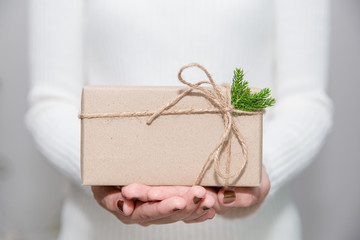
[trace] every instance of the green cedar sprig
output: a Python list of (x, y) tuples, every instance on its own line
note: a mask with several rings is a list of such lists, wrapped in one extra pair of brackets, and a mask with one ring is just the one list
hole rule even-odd
[(248, 82), (244, 80), (244, 70), (236, 68), (234, 72), (233, 81), (231, 88), (231, 102), (235, 109), (246, 111), (254, 111), (261, 110), (267, 107), (273, 106), (276, 102), (274, 98), (271, 97), (271, 91), (267, 88), (261, 89), (261, 91), (257, 93), (252, 93), (248, 86)]

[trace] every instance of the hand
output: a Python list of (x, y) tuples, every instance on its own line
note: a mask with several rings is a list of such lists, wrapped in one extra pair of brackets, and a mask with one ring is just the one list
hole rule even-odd
[[(214, 206), (216, 213), (223, 215), (229, 212), (229, 210), (237, 216), (245, 217), (255, 212), (260, 206), (266, 197), (270, 189), (270, 181), (267, 173), (264, 167), (262, 169), (262, 179), (260, 187), (231, 187), (224, 189), (223, 187), (219, 190), (215, 188), (206, 188), (209, 195), (213, 196), (217, 200)], [(233, 211), (236, 209), (237, 211)]]
[(96, 201), (104, 208), (115, 215), (121, 221), (126, 224), (139, 224), (145, 226), (153, 224), (164, 224), (176, 222), (181, 220), (188, 223), (197, 222), (201, 222), (215, 217), (215, 210), (212, 208), (215, 203), (215, 199), (207, 193), (205, 189), (199, 186), (189, 187), (174, 186), (168, 187), (154, 187), (138, 184), (131, 184), (120, 189), (108, 186), (93, 186), (92, 189)]

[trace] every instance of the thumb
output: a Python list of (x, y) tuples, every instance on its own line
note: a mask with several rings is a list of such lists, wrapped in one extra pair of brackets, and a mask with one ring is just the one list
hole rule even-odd
[(231, 187), (233, 188), (220, 189), (219, 193), (218, 194), (218, 200), (221, 205), (228, 207), (249, 207), (255, 204), (259, 201), (259, 197), (260, 193), (259, 188), (253, 187)]
[(220, 189), (218, 196), (218, 200), (223, 206), (230, 207), (249, 207), (262, 202), (265, 198), (269, 192), (271, 186), (270, 182), (269, 177), (264, 167), (262, 169), (262, 176), (261, 185), (258, 187), (232, 187), (224, 189), (224, 188)]

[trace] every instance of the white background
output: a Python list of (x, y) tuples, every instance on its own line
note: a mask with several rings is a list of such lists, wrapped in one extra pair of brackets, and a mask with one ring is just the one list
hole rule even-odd
[[(360, 167), (360, 128), (359, 124), (360, 68), (360, 0), (332, 0), (332, 17), (331, 50), (329, 74), (329, 93), (335, 104), (335, 119), (334, 128), (326, 144), (314, 163), (294, 181), (293, 192), (302, 217), (304, 233), (304, 239), (331, 240), (345, 239), (350, 240), (360, 239), (360, 191), (358, 175)], [(26, 98), (28, 86), (27, 37), (27, 0), (0, 0), (0, 240), (23, 239), (52, 240), (59, 227), (59, 216), (62, 199), (66, 191), (66, 180), (56, 172), (36, 150), (24, 125), (24, 116), (27, 106)]]

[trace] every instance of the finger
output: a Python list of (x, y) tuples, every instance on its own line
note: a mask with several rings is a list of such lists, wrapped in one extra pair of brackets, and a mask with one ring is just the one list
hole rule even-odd
[(178, 196), (170, 198), (157, 202), (137, 202), (135, 209), (132, 214), (131, 217), (132, 220), (137, 221), (144, 223), (150, 221), (158, 220), (169, 216), (175, 214), (179, 211), (180, 211), (186, 207), (186, 203), (184, 199), (181, 197), (176, 197)]
[(122, 187), (121, 191), (124, 197), (128, 199), (135, 200), (139, 200), (145, 202), (149, 201), (148, 196), (148, 192), (152, 187), (150, 186), (137, 183), (135, 183)]
[(184, 210), (179, 211), (175, 217), (179, 220), (181, 220), (185, 219), (196, 213), (194, 213), (204, 201), (204, 200), (206, 196), (206, 189), (200, 186), (192, 186), (183, 196), (183, 197), (186, 202), (186, 206)]
[[(187, 194), (191, 194), (191, 192), (196, 195), (200, 198), (204, 198), (199, 196), (204, 196), (204, 188), (200, 186), (195, 186), (191, 187), (185, 186), (160, 186), (158, 187), (152, 187), (148, 192), (148, 199), (154, 201), (159, 201), (175, 196), (184, 196)], [(188, 190), (193, 189), (190, 191)]]
[[(199, 186), (194, 186), (192, 187), (187, 187), (187, 192), (181, 197), (174, 197), (163, 200), (161, 203), (173, 198), (180, 198), (184, 200), (184, 206), (177, 211), (176, 212), (165, 217), (164, 215), (158, 219), (151, 219), (151, 224), (163, 224), (176, 222), (184, 219), (191, 215), (200, 205), (206, 194), (206, 190), (203, 187)], [(176, 194), (176, 191), (172, 192)]]
[(206, 189), (200, 186), (193, 186), (188, 189), (188, 190), (183, 196), (187, 204), (185, 210), (189, 212), (191, 212), (197, 208), (205, 197), (206, 195)]
[(195, 219), (197, 219), (204, 215), (206, 215), (209, 210), (212, 209), (216, 201), (214, 197), (208, 194), (207, 193), (205, 197), (203, 200), (200, 204), (198, 208), (190, 215), (182, 220), (185, 222), (189, 222)]
[(195, 219), (189, 220), (184, 220), (185, 223), (194, 223), (203, 222), (207, 220), (212, 219), (215, 217), (215, 213), (216, 215), (215, 209), (209, 209), (206, 213)]
[(207, 195), (208, 195), (212, 196), (215, 200), (215, 203), (212, 208), (216, 210), (215, 211), (216, 213), (221, 215), (226, 213), (227, 212), (229, 208), (228, 207), (224, 207), (218, 200), (218, 192), (220, 189), (221, 188), (207, 187), (206, 186)]
[(134, 209), (134, 202), (130, 200), (128, 200), (123, 197), (120, 189), (110, 186), (92, 186), (92, 191), (95, 199), (99, 204), (100, 205), (107, 210), (114, 213), (118, 213), (123, 215), (128, 216), (132, 214)]
[[(182, 220), (190, 215), (199, 207), (206, 195), (206, 191), (203, 187), (197, 186), (187, 187), (187, 192), (181, 197), (177, 196), (165, 199), (160, 202), (147, 202), (140, 206), (147, 207), (145, 205), (157, 207), (152, 210), (159, 215), (156, 216), (147, 214), (142, 219), (141, 225), (145, 226), (151, 224), (164, 224), (176, 222)], [(182, 199), (184, 204), (181, 208), (175, 207), (168, 208), (163, 206), (161, 210), (166, 211), (159, 214), (160, 203), (165, 203), (172, 199), (178, 199), (178, 198)], [(211, 206), (211, 198), (207, 204)], [(175, 191), (171, 193), (175, 193), (177, 194), (181, 192), (178, 192)], [(167, 187), (161, 189), (163, 190), (167, 190)]]
[[(141, 224), (139, 225), (146, 226), (157, 224), (168, 224), (176, 222), (182, 219), (181, 218), (180, 216), (179, 218), (180, 212), (179, 213), (175, 213), (163, 218), (155, 220), (152, 220), (140, 223)], [(212, 219), (215, 215), (215, 211), (214, 209), (210, 209), (206, 211), (203, 212), (205, 213), (195, 219), (190, 220), (186, 220), (183, 222), (189, 223), (193, 223), (207, 221), (205, 220)]]
[(183, 196), (190, 188), (191, 187), (183, 186), (158, 186), (156, 187), (152, 187), (148, 192), (148, 199), (154, 201), (159, 201), (175, 196)]

